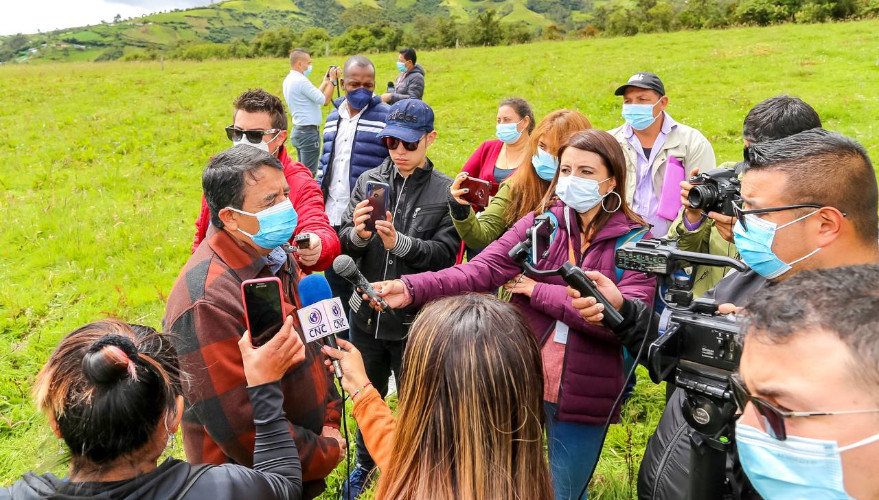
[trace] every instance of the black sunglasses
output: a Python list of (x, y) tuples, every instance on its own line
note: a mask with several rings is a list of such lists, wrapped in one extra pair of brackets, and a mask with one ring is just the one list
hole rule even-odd
[(732, 391), (733, 399), (739, 410), (743, 414), (748, 403), (753, 404), (763, 423), (764, 430), (778, 440), (786, 440), (785, 418), (824, 416), (871, 413), (878, 413), (879, 409), (803, 412), (782, 410), (760, 398), (752, 396), (745, 386), (738, 374), (731, 374), (728, 378)]
[(743, 230), (747, 231), (747, 224), (745, 215), (753, 214), (756, 215), (802, 208), (823, 208), (823, 205), (811, 204), (800, 204), (785, 206), (761, 209), (743, 210), (741, 206), (741, 202), (733, 203), (734, 215), (741, 225)]
[(270, 134), (276, 134), (280, 132), (280, 129), (256, 130), (243, 130), (236, 128), (233, 126), (227, 126), (225, 129), (228, 139), (234, 142), (239, 142), (244, 135), (251, 144), (257, 144), (263, 141), (263, 136)]
[(417, 150), (421, 141), (424, 137), (419, 138), (418, 141), (413, 142), (403, 141), (397, 138), (387, 136), (382, 138), (383, 143), (387, 149), (392, 151), (397, 149), (398, 145), (402, 143), (405, 149), (406, 150), (411, 152)]

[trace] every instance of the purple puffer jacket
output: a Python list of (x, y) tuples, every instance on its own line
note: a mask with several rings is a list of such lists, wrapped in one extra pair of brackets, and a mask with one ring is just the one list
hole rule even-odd
[[(559, 277), (535, 277), (537, 283), (530, 298), (516, 293), (511, 301), (526, 317), (541, 346), (551, 337), (557, 319), (570, 326), (559, 395), (559, 420), (590, 425), (603, 425), (614, 401), (622, 388), (624, 379), (620, 342), (608, 328), (587, 323), (572, 306), (564, 281)], [(428, 272), (402, 277), (412, 294), (415, 304), (420, 305), (440, 297), (472, 292), (492, 292), (523, 270), (507, 255), (512, 247), (525, 238), (526, 229), (533, 225), (534, 213), (529, 213), (470, 262), (437, 272)], [(585, 270), (596, 270), (615, 281), (614, 251), (617, 240), (639, 225), (617, 211), (592, 240), (584, 259), (579, 254), (579, 245), (575, 243), (575, 254)], [(565, 226), (564, 206), (560, 201), (550, 209), (559, 221), (559, 227), (552, 241), (548, 257), (536, 267), (542, 269), (558, 268), (569, 259), (568, 233)], [(639, 272), (625, 271), (617, 286), (627, 299), (639, 299), (652, 307), (655, 279)], [(579, 227), (579, 217), (569, 208), (571, 228)], [(618, 420), (619, 406), (614, 411), (614, 421)]]

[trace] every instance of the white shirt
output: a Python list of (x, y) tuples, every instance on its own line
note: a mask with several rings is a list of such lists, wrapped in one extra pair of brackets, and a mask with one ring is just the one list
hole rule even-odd
[(312, 84), (308, 77), (292, 69), (283, 82), (283, 93), (291, 114), (293, 124), (301, 126), (320, 126), (322, 119), (321, 107), (325, 104), (326, 98), (322, 92)]
[(325, 208), (330, 224), (334, 226), (341, 225), (342, 218), (348, 206), (351, 188), (350, 183), (350, 163), (353, 146), (353, 142), (358, 122), (364, 110), (360, 110), (354, 117), (350, 116), (347, 99), (339, 108), (339, 121), (336, 135), (333, 142), (333, 161), (331, 167), (331, 183), (328, 189), (328, 195)]

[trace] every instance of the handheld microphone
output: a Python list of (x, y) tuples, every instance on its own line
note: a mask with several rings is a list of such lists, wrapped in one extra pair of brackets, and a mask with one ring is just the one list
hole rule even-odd
[(335, 273), (349, 282), (368, 296), (369, 298), (378, 302), (383, 310), (390, 312), (390, 308), (383, 298), (379, 297), (371, 285), (360, 272), (351, 257), (343, 254), (336, 257), (333, 263), (333, 269)]
[[(339, 319), (343, 315), (340, 300), (332, 298), (332, 292), (328, 282), (324, 276), (319, 274), (313, 274), (304, 277), (299, 283), (299, 294), (302, 307), (298, 312), (300, 316), (300, 322), (306, 330), (306, 338), (308, 342), (321, 338), (325, 339), (326, 344), (332, 348), (338, 349), (335, 333), (347, 328), (347, 322), (344, 322), (344, 329)], [(341, 379), (342, 373), (338, 360), (333, 359), (332, 361), (336, 377)], [(328, 320), (335, 317), (331, 325)]]

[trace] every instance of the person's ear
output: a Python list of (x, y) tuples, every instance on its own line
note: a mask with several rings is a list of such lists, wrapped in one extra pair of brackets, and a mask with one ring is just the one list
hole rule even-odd
[(53, 432), (59, 439), (64, 439), (60, 431), (59, 426), (54, 414), (48, 411), (47, 415), (49, 422), (49, 424)]
[(520, 133), (525, 133), (528, 129), (530, 125), (531, 121), (529, 116), (525, 116), (522, 120), (522, 129)]
[(437, 136), (437, 134), (436, 130), (434, 130), (427, 134), (425, 139), (426, 143), (426, 147), (428, 147), (433, 143)]
[(223, 208), (217, 213), (224, 226), (225, 227), (232, 231), (238, 230), (238, 224), (237, 219), (239, 214), (227, 208)]
[(282, 130), (278, 135), (275, 140), (275, 141), (279, 142), (279, 144), (278, 148), (280, 148), (280, 146), (284, 144), (288, 136), (288, 131), (286, 130)]
[[(818, 231), (817, 246), (822, 248), (828, 246), (839, 238), (848, 223), (841, 211), (832, 207), (823, 207), (815, 214), (816, 222), (818, 225)], [(852, 226), (849, 231), (856, 232)]]
[(339, 80), (338, 85), (339, 83), (339, 88), (340, 88), (347, 91), (345, 88), (345, 79), (342, 77), (340, 77)]
[(182, 420), (184, 409), (184, 400), (183, 396), (179, 395), (175, 399), (175, 412), (174, 416), (169, 423), (169, 428), (167, 429), (170, 434), (176, 434), (177, 431)]

